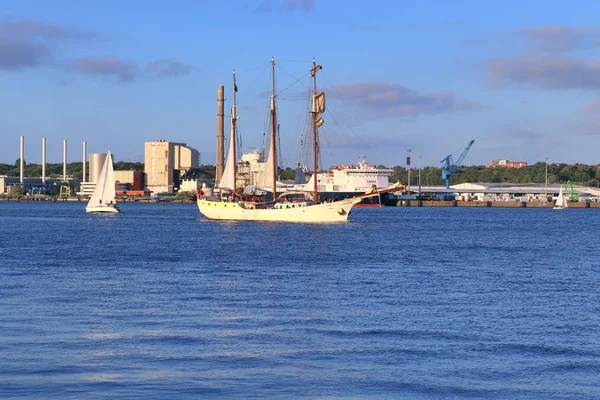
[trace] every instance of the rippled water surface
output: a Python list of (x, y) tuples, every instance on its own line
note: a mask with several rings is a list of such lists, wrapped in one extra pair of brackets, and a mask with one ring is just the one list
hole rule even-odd
[(194, 204), (123, 204), (119, 216), (86, 215), (83, 203), (0, 203), (0, 398), (38, 399), (151, 398), (285, 399), (494, 398), (600, 398), (600, 260), (598, 256), (600, 210), (413, 208), (357, 209), (348, 224), (322, 225), (214, 222), (203, 219)]

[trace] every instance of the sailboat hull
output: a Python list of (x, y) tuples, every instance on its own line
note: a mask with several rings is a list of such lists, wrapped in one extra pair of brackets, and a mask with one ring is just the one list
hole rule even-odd
[(91, 213), (119, 213), (119, 211), (116, 207), (108, 206), (98, 206), (94, 207), (86, 207), (86, 212)]
[(216, 220), (244, 220), (270, 222), (324, 223), (346, 222), (353, 206), (362, 199), (347, 199), (335, 202), (295, 207), (293, 204), (280, 204), (280, 208), (255, 209), (244, 207), (237, 203), (233, 202), (229, 202), (213, 201), (202, 198), (197, 200), (198, 209), (206, 218)]

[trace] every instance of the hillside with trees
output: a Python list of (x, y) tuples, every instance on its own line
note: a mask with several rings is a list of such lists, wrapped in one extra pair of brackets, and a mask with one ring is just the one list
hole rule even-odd
[[(451, 179), (451, 184), (457, 184), (469, 182), (504, 183), (546, 183), (546, 163), (538, 162), (532, 165), (518, 169), (499, 167), (475, 166), (460, 166)], [(565, 183), (569, 180), (576, 185), (600, 187), (600, 166), (596, 165), (555, 163), (548, 165), (548, 183)], [(442, 168), (432, 167), (426, 167), (421, 169), (421, 185), (441, 186), (445, 184), (441, 177)], [(407, 183), (407, 170), (403, 167), (394, 167), (394, 173), (390, 179), (391, 183), (400, 179), (403, 183)], [(411, 185), (417, 185), (418, 169), (413, 169), (411, 173)]]
[[(82, 179), (83, 173), (83, 162), (73, 162), (67, 164), (67, 174), (69, 178)], [(46, 177), (51, 178), (61, 178), (63, 175), (63, 163), (46, 163)], [(19, 167), (20, 159), (17, 159), (14, 164), (0, 164), (0, 175), (15, 176), (19, 176), (20, 174)], [(144, 170), (144, 164), (137, 162), (126, 162), (120, 161), (114, 163), (114, 170)], [(42, 172), (42, 168), (41, 164), (28, 164), (25, 159), (24, 176), (27, 177), (41, 177)], [(88, 165), (88, 173), (89, 171), (89, 163)]]

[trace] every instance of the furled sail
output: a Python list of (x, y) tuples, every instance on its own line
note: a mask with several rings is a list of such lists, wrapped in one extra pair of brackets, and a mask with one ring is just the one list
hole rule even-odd
[(325, 110), (325, 92), (322, 92), (318, 94), (313, 96), (313, 111), (319, 114), (322, 114)]

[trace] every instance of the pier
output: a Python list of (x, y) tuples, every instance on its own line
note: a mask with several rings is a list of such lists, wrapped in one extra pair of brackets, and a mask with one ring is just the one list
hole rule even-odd
[[(396, 202), (396, 206), (403, 207), (470, 207), (515, 208), (552, 208), (555, 204), (552, 202), (542, 202), (510, 201), (484, 201), (438, 200), (400, 200)], [(596, 208), (600, 209), (600, 202), (568, 202), (568, 208)]]

